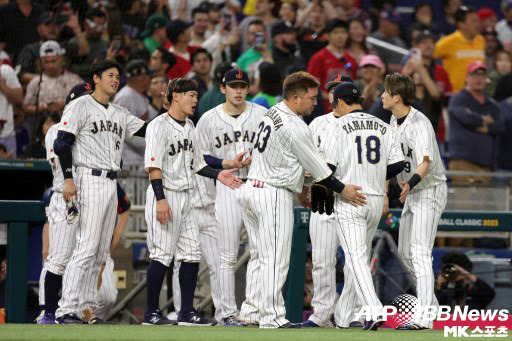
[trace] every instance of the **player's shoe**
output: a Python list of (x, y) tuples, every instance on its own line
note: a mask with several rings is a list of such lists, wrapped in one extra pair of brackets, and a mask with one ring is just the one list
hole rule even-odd
[(223, 318), (221, 321), (224, 327), (225, 326), (246, 326), (248, 325), (232, 316), (226, 318)]
[(82, 324), (84, 323), (82, 319), (81, 319), (75, 314), (66, 314), (62, 316), (55, 319), (56, 324)]
[(96, 316), (89, 320), (88, 324), (113, 324), (113, 322), (111, 321), (106, 321)]
[(399, 326), (394, 329), (398, 330), (422, 330), (429, 329), (418, 325), (414, 323), (410, 325), (405, 325)]
[(302, 328), (313, 328), (320, 327), (319, 325), (314, 322), (310, 320), (307, 320), (302, 323)]
[(349, 324), (349, 328), (353, 328), (356, 329), (356, 328), (360, 329), (364, 327), (363, 323), (362, 323), (358, 321), (353, 321)]
[(251, 321), (247, 319), (241, 318), (243, 317), (238, 316), (238, 320), (243, 323), (247, 326), (259, 326), (259, 323), (257, 322)]
[(302, 323), (297, 323), (287, 322), (286, 324), (279, 326), (279, 328), (288, 329), (293, 329), (302, 328)]
[(39, 324), (55, 324), (56, 322), (55, 315), (52, 313), (46, 313), (41, 319), (36, 322)]
[(163, 316), (162, 310), (157, 310), (149, 314), (145, 314), (144, 321), (143, 319), (142, 325), (175, 325), (178, 323), (174, 320), (171, 320)]
[(379, 316), (377, 319), (368, 321), (365, 323), (362, 329), (365, 330), (369, 330), (374, 331), (378, 330), (378, 329), (381, 325), (385, 323), (385, 321), (382, 316)]
[(215, 320), (206, 318), (202, 316), (196, 311), (194, 309), (194, 311), (184, 314), (180, 311), (178, 315), (178, 325), (189, 326), (212, 326), (216, 325), (217, 321)]

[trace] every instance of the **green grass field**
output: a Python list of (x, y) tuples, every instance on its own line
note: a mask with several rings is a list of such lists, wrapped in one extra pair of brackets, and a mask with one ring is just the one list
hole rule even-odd
[(226, 341), (230, 340), (243, 341), (261, 340), (266, 341), (309, 341), (332, 340), (365, 341), (377, 340), (382, 341), (427, 341), (444, 339), (443, 332), (439, 330), (415, 331), (396, 331), (392, 329), (382, 328), (378, 331), (342, 330), (331, 328), (290, 330), (260, 329), (252, 327), (241, 328), (235, 327), (197, 327), (163, 326), (113, 325), (68, 325), (62, 326), (54, 325), (13, 324), (11, 325), (0, 325), (0, 340), (29, 340), (33, 341), (46, 340), (145, 340), (149, 341), (158, 340), (165, 340), (180, 341), (184, 340), (217, 341)]

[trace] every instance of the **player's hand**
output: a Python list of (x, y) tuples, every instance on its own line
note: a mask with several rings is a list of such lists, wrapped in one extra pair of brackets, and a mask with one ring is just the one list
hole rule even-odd
[(310, 187), (308, 186), (303, 186), (303, 188), (302, 192), (297, 195), (300, 203), (304, 208), (311, 208), (311, 202), (309, 198), (308, 197), (310, 191)]
[(217, 178), (219, 181), (231, 189), (235, 189), (240, 187), (244, 183), (240, 179), (233, 174), (233, 173), (239, 171), (236, 169), (232, 169), (228, 170), (224, 170), (220, 172)]
[(156, 206), (156, 214), (157, 220), (160, 224), (164, 225), (168, 223), (172, 216), (172, 211), (166, 199), (162, 199), (157, 201)]
[(67, 201), (71, 200), (72, 197), (76, 197), (77, 192), (73, 179), (66, 179), (64, 180), (63, 191), (63, 195), (65, 200)]
[(402, 191), (400, 195), (400, 202), (403, 204), (405, 201), (410, 190), (410, 185), (407, 183), (409, 182), (402, 182), (401, 185)]
[(389, 209), (389, 199), (387, 195), (384, 195), (384, 205), (383, 209), (382, 216), (386, 215)]
[(354, 206), (364, 206), (366, 203), (366, 197), (360, 193), (359, 194), (358, 190), (363, 189), (359, 186), (348, 184), (347, 184), (341, 193), (342, 198), (349, 203)]
[(233, 168), (238, 168), (236, 169), (244, 168), (250, 165), (252, 161), (252, 157), (250, 157), (244, 160), (244, 158), (248, 151), (244, 151), (244, 152), (238, 154), (235, 159), (234, 161)]

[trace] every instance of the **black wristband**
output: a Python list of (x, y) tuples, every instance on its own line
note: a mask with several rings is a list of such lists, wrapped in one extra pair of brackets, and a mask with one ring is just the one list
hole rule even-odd
[(422, 179), (420, 175), (416, 173), (409, 179), (408, 183), (410, 187), (410, 190), (412, 190)]
[(150, 181), (157, 201), (164, 199), (165, 199), (165, 196), (163, 188), (163, 180), (161, 179), (154, 179)]
[(331, 174), (330, 176), (317, 183), (323, 185), (337, 193), (341, 193), (344, 189), (345, 185)]
[(199, 175), (213, 179), (217, 179), (219, 174), (221, 171), (222, 170), (215, 169), (209, 166), (206, 166), (197, 172), (195, 172)]

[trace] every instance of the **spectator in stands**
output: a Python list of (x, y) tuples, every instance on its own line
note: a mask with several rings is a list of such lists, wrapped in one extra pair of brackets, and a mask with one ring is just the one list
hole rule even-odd
[(257, 82), (259, 90), (257, 94), (253, 98), (251, 101), (262, 106), (266, 108), (270, 108), (276, 104), (281, 100), (282, 90), (282, 85), (283, 79), (281, 75), (281, 69), (277, 66), (268, 62), (264, 62), (259, 65), (259, 70), (257, 78)]
[(80, 76), (65, 69), (63, 63), (63, 57), (64, 51), (56, 41), (47, 41), (41, 45), (40, 51), (40, 55), (43, 71), (41, 75), (32, 79), (28, 85), (23, 104), (23, 108), (26, 114), (30, 116), (27, 120), (27, 124), (31, 133), (32, 133), (35, 126), (35, 120), (39, 119), (35, 114), (45, 111), (58, 112), (62, 113), (65, 105), (65, 100), (67, 95), (73, 86), (82, 82)]
[(162, 112), (163, 108), (163, 96), (166, 96), (167, 83), (167, 79), (163, 76), (154, 76), (151, 80), (149, 88), (147, 93), (149, 97), (150, 104), (149, 109), (149, 117), (155, 117)]
[(276, 18), (278, 9), (278, 0), (258, 0), (255, 5), (255, 9), (254, 16), (249, 16), (243, 19), (240, 24), (239, 27), (242, 37), (241, 39), (242, 43), (242, 53), (243, 53), (252, 47), (252, 42), (249, 36), (250, 35), (249, 28), (251, 23), (255, 20), (262, 22), (265, 26), (265, 31), (270, 33), (272, 26), (279, 20)]
[(166, 26), (167, 20), (164, 15), (154, 14), (146, 20), (145, 27), (144, 31), (139, 35), (144, 41), (144, 45), (151, 55), (157, 48), (165, 46), (168, 41), (166, 33)]
[(345, 46), (348, 36), (348, 26), (346, 22), (339, 19), (332, 19), (327, 22), (325, 31), (328, 35), (329, 44), (324, 48), (317, 52), (309, 61), (307, 71), (311, 74), (319, 79), (325, 106), (325, 108), (329, 108), (328, 95), (325, 85), (332, 77), (341, 73), (345, 75), (350, 76), (353, 80), (357, 79), (357, 63), (353, 57), (345, 50)]
[(375, 100), (379, 98), (384, 91), (383, 80), (383, 75), (385, 67), (380, 58), (376, 55), (365, 55), (362, 59), (359, 65), (360, 71), (360, 78), (355, 83), (361, 94), (364, 100), (363, 105), (364, 108), (369, 108)]
[(457, 30), (453, 33), (440, 39), (435, 45), (435, 49), (434, 58), (438, 58), (442, 59), (443, 65), (448, 73), (454, 93), (459, 91), (464, 87), (465, 75), (468, 65), (475, 61), (485, 62), (484, 45), (484, 39), (479, 33), (479, 20), (475, 13), (474, 8), (463, 6), (456, 13), (455, 18)]
[(203, 1), (199, 7), (204, 9), (208, 11), (208, 20), (209, 18), (208, 29), (205, 35), (208, 37), (218, 31), (220, 23), (222, 19), (222, 15), (221, 11), (224, 6), (224, 3), (212, 3), (207, 1)]
[[(504, 131), (501, 113), (497, 103), (484, 93), (487, 79), (487, 65), (482, 62), (473, 62), (467, 67), (466, 87), (452, 97), (449, 104), (449, 115), (450, 119), (449, 130), (449, 170), (490, 172), (493, 166), (496, 149), (495, 138)], [(486, 177), (451, 176), (453, 182), (476, 182), (487, 183), (491, 180)]]
[(481, 30), (482, 32), (487, 31), (494, 31), (497, 23), (497, 19), (496, 14), (493, 10), (487, 7), (482, 7), (484, 8), (479, 9), (476, 13), (480, 21)]
[(130, 41), (139, 39), (142, 33), (145, 28), (145, 19), (142, 13), (142, 0), (126, 0), (116, 2), (117, 5), (122, 13), (122, 27), (123, 35)]
[(41, 113), (37, 127), (35, 131), (36, 133), (34, 141), (30, 144), (28, 148), (27, 155), (29, 158), (42, 159), (46, 159), (45, 137), (50, 127), (60, 122), (61, 117), (60, 113), (56, 112), (44, 112)]
[(39, 38), (39, 41), (29, 44), (24, 46), (19, 55), (17, 60), (17, 64), (20, 69), (19, 76), (21, 83), (25, 86), (40, 72), (41, 66), (36, 64), (40, 60), (39, 52), (42, 42), (49, 40), (54, 40), (58, 39), (59, 29), (56, 23), (55, 18), (53, 13), (48, 11), (42, 13), (39, 17), (37, 23), (37, 30)]
[[(512, 97), (508, 97), (499, 104), (504, 125), (504, 129), (506, 133), (499, 135), (496, 143), (497, 147), (496, 171), (505, 171), (512, 172), (512, 134), (509, 132), (512, 132)], [(501, 178), (497, 180), (500, 182), (508, 185), (512, 185), (512, 180), (509, 176), (508, 178)]]
[(439, 33), (442, 35), (448, 35), (453, 33), (456, 29), (456, 13), (460, 8), (462, 4), (461, 0), (442, 0), (441, 3), (443, 15), (439, 19)]
[(39, 5), (30, 0), (15, 0), (0, 8), (0, 24), (6, 27), (7, 31), (5, 51), (11, 56), (12, 61), (16, 63), (18, 55), (24, 46), (37, 41), (38, 39), (38, 33), (37, 28), (39, 16), (44, 12), (44, 9)]
[(492, 71), (489, 72), (489, 84), (488, 82), (485, 93), (489, 96), (493, 96), (496, 90), (496, 87), (500, 79), (512, 71), (512, 62), (511, 55), (507, 52), (503, 50), (498, 50), (495, 54), (493, 58), (493, 66)]
[(175, 65), (171, 69), (168, 74), (168, 78), (172, 79), (180, 77), (185, 77), (191, 68), (190, 61), (190, 57), (195, 48), (188, 46), (191, 38), (190, 24), (178, 19), (170, 21), (167, 25), (166, 30), (167, 36), (172, 44), (169, 51), (173, 53), (177, 60)]
[(301, 1), (294, 2), (290, 2), (286, 1), (288, 2), (282, 2), (280, 5), (278, 15), (280, 20), (282, 21), (291, 23), (293, 25), (295, 24), (297, 17), (297, 12), (299, 7), (299, 3), (302, 4), (304, 3)]
[(349, 20), (353, 19), (357, 19), (361, 20), (364, 24), (369, 33), (372, 31), (372, 24), (371, 19), (369, 14), (360, 8), (355, 5), (356, 0), (340, 0), (336, 1), (326, 1), (324, 4), (326, 7), (329, 19), (337, 18), (348, 22)]
[(70, 70), (83, 78), (87, 77), (94, 59), (100, 50), (106, 50), (109, 46), (109, 41), (101, 39), (107, 27), (107, 18), (105, 12), (97, 8), (88, 10), (84, 24), (85, 30), (85, 35), (80, 28), (79, 20), (70, 20), (68, 24), (75, 33), (75, 37), (70, 40), (66, 50), (70, 64)]
[(507, 52), (512, 52), (512, 29), (509, 24), (512, 19), (512, 0), (501, 0), (501, 10), (504, 17), (497, 23), (495, 28), (498, 35), (498, 39), (504, 47)]
[[(149, 69), (145, 61), (136, 59), (129, 62), (126, 66), (127, 83), (122, 89), (118, 91), (114, 98), (113, 103), (117, 104), (127, 109), (132, 115), (136, 116), (145, 121), (148, 121), (153, 118), (149, 116), (150, 111), (149, 106), (149, 101), (145, 94), (149, 88), (150, 80)], [(123, 162), (126, 164), (142, 164), (145, 150), (145, 142), (141, 139), (126, 139), (123, 153)]]
[(248, 73), (252, 85), (254, 83), (255, 75), (258, 65), (263, 61), (273, 63), (272, 54), (267, 42), (268, 42), (266, 27), (261, 20), (254, 20), (249, 24), (248, 37), (252, 47), (245, 51), (236, 61), (237, 66), (242, 70)]
[(214, 83), (211, 89), (206, 92), (202, 97), (198, 104), (197, 120), (206, 112), (211, 109), (224, 102), (225, 100), (225, 95), (221, 93), (220, 86), (223, 82), (223, 78), (226, 72), (232, 69), (231, 65), (228, 63), (221, 63), (215, 68), (214, 73)]
[(502, 48), (497, 38), (497, 33), (492, 29), (488, 30), (482, 31), (482, 36), (484, 37), (485, 43), (485, 55), (487, 67), (489, 72), (494, 71), (494, 57), (496, 54), (496, 52)]
[(297, 33), (296, 31), (290, 22), (279, 21), (272, 28), (271, 34), (272, 38), (272, 56), (273, 62), (282, 72), (284, 77), (290, 74), (289, 69), (299, 70), (306, 70), (306, 64), (303, 58), (296, 55), (298, 45), (297, 40)]
[(175, 55), (170, 52), (162, 47), (158, 47), (151, 55), (149, 64), (149, 68), (154, 76), (166, 76), (172, 68), (176, 63), (176, 59)]
[(6, 150), (5, 153), (12, 156), (15, 159), (17, 155), (17, 150), (16, 135), (14, 129), (14, 108), (22, 104), (23, 98), (23, 91), (14, 69), (9, 65), (5, 64), (0, 66), (0, 145), (4, 146)]
[(196, 81), (198, 85), (198, 94), (197, 98), (199, 102), (199, 100), (212, 86), (213, 81), (211, 77), (212, 56), (206, 49), (202, 48), (198, 48), (192, 53), (191, 57), (191, 61), (192, 67), (191, 72), (186, 76)]
[(325, 24), (327, 20), (327, 14), (321, 2), (312, 1), (300, 14), (294, 27), (301, 29), (298, 39), (301, 55), (308, 64), (310, 59), (316, 52), (317, 52), (323, 48), (328, 44), (327, 34), (324, 32)]
[(437, 32), (437, 26), (433, 20), (433, 9), (431, 4), (427, 2), (420, 2), (415, 8), (412, 17), (412, 22), (421, 24), (425, 26), (429, 31), (433, 32)]
[(438, 132), (439, 127), (439, 123), (442, 118), (442, 111), (447, 99), (452, 93), (452, 87), (447, 73), (443, 66), (436, 63), (433, 57), (434, 51), (434, 37), (432, 33), (428, 31), (424, 31), (417, 36), (413, 43), (415, 53), (408, 60), (404, 66), (402, 73), (411, 76), (415, 82), (416, 86), (416, 100), (421, 103), (424, 110), (422, 111), (429, 119), (436, 133)]
[(209, 11), (201, 7), (197, 7), (192, 10), (192, 24), (191, 39), (189, 44), (192, 46), (201, 46), (205, 42), (207, 38), (206, 33), (208, 29), (209, 21)]
[(359, 63), (364, 56), (370, 53), (370, 51), (366, 43), (366, 39), (368, 32), (362, 21), (358, 19), (353, 19), (349, 21), (348, 28), (348, 36), (346, 44), (346, 49), (349, 54)]
[[(378, 31), (371, 34), (372, 37), (401, 48), (406, 48), (406, 45), (400, 37), (400, 29), (399, 24), (401, 19), (398, 13), (395, 9), (388, 8), (380, 13), (379, 26)], [(402, 54), (389, 49), (383, 48), (376, 45), (372, 47), (375, 49), (382, 60), (387, 66), (389, 72), (398, 72), (400, 69), (400, 62), (403, 55)]]
[(448, 252), (443, 255), (441, 262), (442, 270), (437, 276), (436, 283), (435, 294), (441, 305), (458, 306), (463, 309), (466, 307), (470, 310), (477, 309), (475, 310), (486, 309), (493, 300), (496, 295), (495, 290), (487, 283), (472, 273), (473, 264), (465, 254), (457, 252)]

